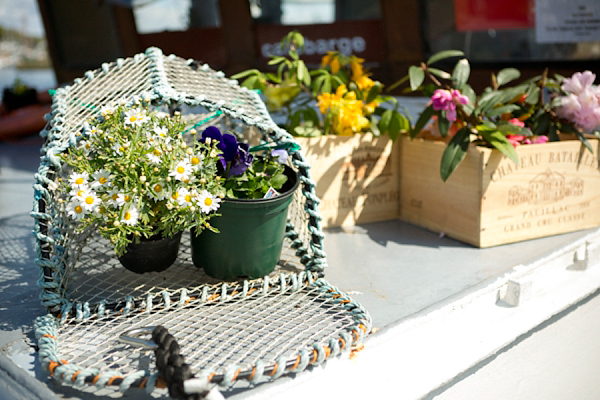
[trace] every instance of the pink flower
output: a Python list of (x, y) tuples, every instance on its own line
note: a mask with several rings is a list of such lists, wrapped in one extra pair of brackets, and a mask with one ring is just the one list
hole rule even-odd
[(533, 140), (533, 144), (541, 144), (545, 143), (549, 141), (549, 138), (546, 136), (539, 136)]
[(521, 121), (517, 118), (513, 118), (508, 121), (508, 122), (513, 125), (520, 127), (525, 127), (525, 126), (524, 122)]
[(596, 76), (590, 71), (584, 71), (583, 73), (577, 72), (570, 78), (565, 78), (561, 87), (564, 91), (572, 93), (577, 95), (587, 88), (591, 87), (594, 81)]
[(510, 134), (506, 136), (508, 140), (515, 148), (519, 146), (524, 139), (526, 139), (526, 137), (522, 135), (516, 135)]
[(456, 103), (464, 105), (468, 103), (468, 98), (460, 93), (460, 91), (453, 89), (452, 91), (441, 89), (437, 89), (431, 98), (434, 110), (442, 110), (446, 111), (446, 119), (449, 121), (456, 121)]
[(431, 99), (433, 104), (434, 110), (447, 110), (450, 105), (452, 101), (452, 95), (449, 90), (440, 89), (436, 89)]
[(588, 70), (582, 73), (575, 73), (572, 78), (566, 78), (561, 88), (569, 93), (561, 98), (561, 105), (557, 110), (558, 115), (569, 120), (574, 123), (576, 128), (584, 132), (588, 132), (593, 130), (600, 125), (600, 87), (593, 85), (596, 76)]

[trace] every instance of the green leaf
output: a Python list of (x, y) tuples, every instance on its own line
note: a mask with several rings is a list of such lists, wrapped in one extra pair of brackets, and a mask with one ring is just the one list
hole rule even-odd
[(574, 133), (578, 138), (593, 155), (594, 153), (592, 146), (585, 136), (580, 132), (578, 131)]
[(371, 87), (368, 93), (366, 98), (365, 103), (370, 103), (376, 99), (379, 94), (380, 94), (382, 89), (382, 85), (377, 83)]
[(251, 75), (255, 74), (258, 75), (262, 73), (257, 69), (251, 69), (249, 70), (243, 71), (239, 73), (235, 74), (230, 77), (233, 79), (237, 79), (245, 77)]
[(434, 63), (443, 59), (449, 58), (451, 57), (464, 56), (463, 52), (459, 50), (446, 50), (437, 53), (433, 55), (427, 60), (426, 65), (430, 65)]
[(440, 169), (441, 177), (444, 182), (449, 178), (458, 165), (462, 162), (466, 155), (470, 141), (470, 130), (467, 128), (462, 128), (453, 136), (445, 150), (442, 157)]
[(501, 86), (507, 83), (519, 78), (520, 76), (520, 71), (514, 68), (506, 68), (499, 71), (497, 77), (497, 82), (498, 86)]
[(509, 104), (507, 105), (506, 105), (494, 108), (488, 111), (486, 114), (489, 117), (498, 116), (506, 113), (510, 113), (519, 109), (521, 108), (518, 105), (514, 104)]
[(276, 189), (280, 189), (282, 186), (287, 180), (287, 176), (280, 172), (271, 178), (271, 185)]
[(395, 141), (398, 137), (401, 127), (400, 115), (396, 112), (394, 111), (393, 110), (391, 119), (389, 124), (387, 133), (392, 140), (393, 141)]
[(404, 83), (408, 80), (409, 80), (409, 75), (407, 75), (402, 78), (394, 83), (392, 85), (388, 86), (387, 91), (390, 91), (396, 88)]
[(410, 68), (409, 66), (409, 72), (410, 86), (411, 90), (416, 91), (423, 82), (424, 80), (425, 75), (424, 70), (419, 67), (415, 66), (411, 66)]
[(448, 130), (450, 126), (450, 122), (444, 117), (443, 117), (439, 111), (438, 116), (438, 126), (441, 136), (445, 138), (447, 134)]
[(475, 105), (477, 100), (477, 96), (475, 92), (472, 87), (468, 84), (465, 84), (462, 89), (462, 94), (466, 96), (469, 100), (469, 103)]
[(527, 95), (525, 102), (528, 104), (532, 105), (536, 104), (539, 100), (539, 94), (540, 90), (538, 86), (533, 86), (528, 90)]
[(499, 125), (496, 129), (505, 135), (510, 135), (508, 134), (516, 135), (531, 136), (532, 132), (528, 129), (523, 127), (520, 127), (510, 123), (504, 123)]
[(453, 71), (452, 75), (452, 79), (456, 87), (460, 89), (463, 85), (467, 83), (470, 73), (470, 66), (468, 61), (465, 57), (457, 62)]
[(270, 65), (275, 65), (280, 63), (286, 61), (286, 58), (281, 56), (273, 56), (268, 62), (267, 64)]
[(402, 115), (396, 111), (394, 111), (398, 116), (400, 123), (400, 131), (403, 132), (409, 132), (411, 127), (409, 119), (406, 116)]
[(369, 128), (373, 135), (377, 137), (381, 134), (378, 126), (378, 122), (376, 117), (375, 115), (371, 115), (370, 118), (370, 128)]
[(411, 131), (410, 134), (411, 138), (414, 138), (423, 128), (431, 118), (434, 114), (433, 104), (425, 108), (423, 111), (420, 115), (415, 125)]
[(508, 140), (504, 134), (499, 131), (490, 131), (484, 130), (479, 132), (485, 140), (497, 149), (501, 151), (504, 155), (510, 159), (517, 165), (519, 164), (518, 156), (516, 150), (512, 144)]
[(451, 79), (451, 74), (450, 74), (447, 72), (439, 69), (433, 68), (428, 68), (428, 70), (430, 73), (443, 79)]
[(387, 131), (391, 121), (393, 113), (393, 110), (386, 110), (382, 115), (378, 125), (380, 131), (386, 132)]
[(543, 112), (537, 120), (537, 123), (533, 130), (533, 134), (536, 135), (542, 135), (546, 134), (549, 128), (550, 124), (550, 114)]

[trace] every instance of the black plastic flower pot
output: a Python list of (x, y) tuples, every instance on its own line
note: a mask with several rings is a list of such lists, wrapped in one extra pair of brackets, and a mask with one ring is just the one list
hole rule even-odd
[(284, 239), (288, 208), (293, 198), (293, 194), (299, 185), (299, 180), (296, 172), (287, 165), (284, 172), (288, 179), (280, 191), (280, 195), (266, 199), (224, 199), (218, 211), (222, 215), (211, 219), (211, 223), (220, 233), (216, 233), (206, 230), (196, 236), (194, 231), (191, 231), (192, 259), (196, 267), (204, 269), (207, 275), (224, 280), (234, 280), (240, 278), (258, 278), (269, 274), (274, 270), (280, 258)]
[(182, 231), (170, 237), (154, 236), (147, 238), (141, 238), (140, 243), (130, 243), (126, 248), (126, 252), (118, 258), (121, 264), (130, 271), (140, 274), (148, 272), (157, 272), (164, 271), (174, 263), (178, 255)]

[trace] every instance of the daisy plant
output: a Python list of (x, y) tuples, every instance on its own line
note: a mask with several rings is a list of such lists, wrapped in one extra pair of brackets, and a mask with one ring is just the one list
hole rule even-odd
[(374, 80), (364, 66), (364, 59), (336, 51), (328, 52), (322, 59), (320, 67), (311, 71), (300, 57), (304, 44), (304, 37), (297, 31), (292, 31), (281, 40), (280, 47), (288, 49), (288, 56), (272, 56), (268, 64), (277, 68), (275, 72), (262, 72), (256, 69), (247, 70), (232, 76), (235, 80), (243, 78), (242, 86), (261, 91), (270, 112), (285, 119), (284, 128), (295, 136), (317, 136), (325, 134), (342, 135), (346, 136), (370, 131), (376, 135), (388, 134), (394, 141), (402, 131), (409, 131), (410, 125), (407, 114), (399, 105), (394, 97), (382, 95), (383, 84)]
[[(465, 157), (470, 144), (496, 148), (518, 165), (519, 161), (516, 148), (521, 145), (542, 143), (560, 140), (559, 133), (571, 133), (576, 135), (589, 150), (594, 151), (583, 133), (593, 133), (600, 123), (600, 90), (592, 84), (596, 76), (590, 72), (578, 73), (571, 78), (557, 77), (549, 79), (547, 70), (541, 75), (511, 86), (506, 85), (520, 78), (520, 72), (514, 68), (506, 68), (491, 76), (491, 84), (478, 95), (468, 83), (470, 72), (469, 62), (460, 50), (448, 50), (433, 55), (424, 63), (409, 67), (407, 76), (390, 86), (389, 90), (408, 82), (407, 91), (419, 91), (431, 100), (410, 131), (410, 137), (415, 138), (431, 120), (435, 121), (441, 139), (447, 141), (447, 147), (442, 157), (440, 168), (441, 177), (445, 182)], [(437, 68), (437, 64), (448, 59), (458, 59), (451, 73)]]
[(130, 242), (158, 235), (167, 237), (183, 230), (193, 228), (199, 233), (205, 228), (212, 229), (208, 221), (218, 211), (220, 202), (225, 192), (216, 164), (221, 154), (215, 143), (206, 144), (194, 139), (188, 145), (184, 139), (185, 124), (178, 113), (172, 117), (165, 114), (150, 111), (148, 103), (139, 101), (130, 106), (104, 106), (99, 117), (84, 123), (81, 131), (77, 136), (77, 144), (63, 154), (62, 158), (66, 165), (66, 175), (60, 182), (62, 196), (61, 201), (69, 217), (77, 222), (79, 231), (96, 226), (101, 235), (110, 240), (118, 256), (122, 255)]

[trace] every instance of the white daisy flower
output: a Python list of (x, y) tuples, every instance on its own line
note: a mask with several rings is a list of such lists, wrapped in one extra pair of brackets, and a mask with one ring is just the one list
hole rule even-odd
[(120, 143), (116, 143), (111, 146), (111, 148), (114, 152), (116, 155), (121, 156), (123, 155), (125, 151), (129, 144), (129, 141), (126, 141), (126, 142), (122, 144)]
[(92, 148), (92, 144), (89, 141), (85, 140), (80, 140), (78, 144), (78, 147), (83, 149), (85, 154), (87, 155), (91, 152)]
[(87, 172), (79, 173), (74, 172), (70, 175), (69, 179), (69, 183), (74, 187), (81, 188), (87, 186), (89, 178), (89, 176)]
[(86, 211), (90, 212), (96, 209), (99, 204), (100, 204), (100, 200), (96, 193), (91, 190), (89, 190), (84, 192), (83, 197), (84, 197), (82, 202), (81, 203), (86, 210)]
[(76, 200), (71, 201), (68, 205), (67, 211), (69, 216), (76, 220), (78, 220), (84, 217), (87, 213), (87, 211), (83, 205), (80, 201), (75, 199)]
[(200, 154), (192, 154), (189, 158), (189, 162), (192, 167), (193, 170), (195, 171), (199, 169), (201, 165), (201, 163), (204, 157), (204, 155)]
[(150, 197), (154, 199), (156, 201), (160, 201), (165, 199), (169, 197), (170, 195), (170, 191), (164, 182), (158, 182), (151, 185), (150, 186)]
[(158, 137), (165, 139), (167, 138), (168, 134), (168, 129), (165, 127), (155, 126), (153, 130), (154, 134)]
[(192, 168), (191, 164), (187, 161), (180, 161), (175, 167), (169, 174), (169, 176), (171, 176), (180, 181), (189, 181), (191, 173), (192, 173)]
[(106, 117), (111, 115), (114, 113), (115, 109), (116, 108), (112, 102), (109, 103), (101, 108), (100, 111), (101, 115), (104, 117)]
[(136, 225), (139, 217), (139, 213), (137, 209), (133, 204), (124, 211), (121, 221), (119, 222), (132, 226)]
[(207, 214), (213, 211), (216, 211), (220, 207), (220, 203), (221, 199), (213, 195), (209, 192), (207, 190), (203, 190), (199, 195), (198, 205), (199, 204), (203, 213)]
[(72, 198), (72, 200), (77, 200), (81, 202), (83, 202), (88, 191), (89, 191), (89, 187), (85, 186), (80, 186), (82, 187), (74, 187), (69, 193)]
[(138, 126), (143, 124), (148, 118), (146, 115), (146, 111), (143, 109), (134, 108), (136, 109), (130, 109), (125, 112), (124, 121), (125, 125), (133, 125)]
[(162, 152), (160, 149), (157, 148), (153, 149), (154, 150), (146, 155), (149, 160), (154, 164), (160, 164), (161, 160)]
[(185, 188), (179, 188), (177, 192), (178, 192), (177, 200), (180, 206), (191, 206), (194, 199), (191, 192)]
[(97, 189), (102, 189), (106, 190), (107, 188), (111, 186), (112, 182), (111, 181), (112, 176), (111, 176), (109, 171), (103, 169), (103, 170), (96, 171), (92, 176), (94, 179), (94, 181), (91, 186), (94, 189), (99, 190)]
[(123, 194), (115, 190), (112, 190), (108, 195), (107, 201), (108, 205), (114, 208), (118, 208), (119, 207), (123, 204), (125, 203), (124, 196)]

